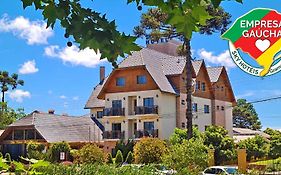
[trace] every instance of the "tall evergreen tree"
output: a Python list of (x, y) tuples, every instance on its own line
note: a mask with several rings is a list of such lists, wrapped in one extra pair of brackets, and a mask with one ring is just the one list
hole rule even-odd
[(10, 87), (12, 90), (17, 88), (18, 84), (19, 85), (23, 86), (24, 85), (24, 81), (18, 79), (18, 75), (14, 73), (10, 77), (9, 72), (5, 71), (0, 71), (0, 88), (2, 95), (2, 100), (1, 100), (3, 104), (5, 101), (5, 94), (9, 89)]
[(244, 99), (239, 99), (237, 100), (237, 104), (233, 109), (233, 125), (234, 127), (245, 128), (256, 130), (260, 130), (262, 126), (257, 113), (253, 105), (254, 104), (249, 103)]
[[(151, 43), (160, 42), (164, 40), (168, 40), (174, 38), (183, 41), (183, 45), (178, 49), (178, 54), (184, 56), (185, 56), (186, 82), (186, 88), (187, 100), (186, 98), (187, 106), (186, 110), (187, 126), (188, 132), (187, 136), (189, 139), (192, 138), (192, 103), (191, 99), (192, 93), (192, 61), (193, 59), (191, 55), (191, 37), (192, 33), (186, 33), (178, 32), (177, 28), (181, 27), (177, 24), (173, 25), (171, 24), (171, 20), (181, 20), (179, 19), (173, 19), (176, 15), (169, 15), (158, 8), (149, 9), (147, 13), (142, 14), (140, 25), (134, 28), (134, 32), (137, 37), (143, 37), (147, 40), (147, 44)], [(226, 31), (227, 27), (230, 22), (231, 15), (223, 10), (222, 8), (214, 8), (213, 5), (205, 5), (204, 7), (207, 14), (205, 14), (207, 19), (205, 24), (203, 25), (198, 22), (198, 23), (194, 30), (202, 34), (210, 35), (216, 32), (222, 33)], [(185, 20), (191, 20), (192, 14), (187, 15)], [(166, 21), (170, 21), (169, 23)]]

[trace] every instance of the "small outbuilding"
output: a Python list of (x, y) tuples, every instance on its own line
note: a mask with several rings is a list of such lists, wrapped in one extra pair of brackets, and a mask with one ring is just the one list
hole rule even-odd
[(46, 113), (35, 111), (34, 112), (8, 126), (0, 136), (1, 151), (3, 154), (10, 153), (12, 159), (18, 159), (19, 156), (26, 156), (26, 146), (28, 142), (33, 141), (45, 144), (47, 146), (51, 143), (61, 142), (64, 141), (69, 143), (72, 148), (78, 148), (87, 143), (95, 143), (102, 146), (102, 131), (96, 124), (89, 115), (78, 117), (63, 115), (55, 115), (53, 111)]

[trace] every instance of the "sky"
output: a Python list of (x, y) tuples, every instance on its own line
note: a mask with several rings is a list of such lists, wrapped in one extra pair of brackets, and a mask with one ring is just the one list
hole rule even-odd
[[(79, 50), (76, 44), (71, 47), (67, 47), (66, 44), (70, 39), (64, 38), (64, 31), (57, 22), (54, 29), (46, 29), (46, 24), (40, 11), (36, 11), (31, 7), (23, 10), (21, 1), (0, 0), (0, 70), (5, 70), (11, 73), (18, 73), (20, 78), (25, 81), (25, 85), (7, 93), (6, 97), (8, 104), (14, 108), (24, 108), (27, 114), (35, 110), (44, 111), (48, 111), (48, 109), (53, 109), (59, 114), (66, 113), (70, 115), (82, 115), (90, 112), (83, 108), (93, 88), (99, 81), (99, 66), (106, 66), (106, 74), (110, 73), (112, 69), (111, 65), (104, 60), (99, 60), (99, 53), (89, 49)], [(204, 59), (208, 66), (226, 66), (228, 71), (233, 90), (236, 98), (244, 98), (250, 101), (254, 101), (272, 97), (281, 96), (281, 73), (268, 77), (262, 78), (249, 75), (245, 73), (236, 66), (229, 55), (227, 41), (221, 39), (219, 34), (215, 34), (211, 36), (193, 34), (192, 43), (193, 56), (197, 59)], [(112, 1), (98, 0), (90, 1), (84, 5), (104, 14), (111, 20), (116, 19), (117, 29), (128, 34), (132, 34), (133, 28), (139, 24), (140, 16), (148, 9), (144, 7), (142, 11), (138, 11), (135, 4), (126, 5), (126, 0), (116, 0)], [(231, 20), (234, 22), (236, 18), (255, 8), (261, 7), (266, 8), (271, 8), (281, 12), (280, 0), (254, 0), (244, 0), (244, 4), (240, 4), (230, 1), (226, 1), (222, 3), (223, 8), (232, 15)], [(264, 128), (269, 127), (277, 129), (281, 129), (281, 113), (279, 109), (281, 102), (279, 99), (266, 102), (254, 104)], [(144, 46), (145, 42), (142, 38), (137, 40), (138, 45)]]

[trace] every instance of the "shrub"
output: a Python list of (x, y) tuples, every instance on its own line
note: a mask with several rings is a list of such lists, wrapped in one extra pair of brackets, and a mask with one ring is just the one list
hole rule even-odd
[(46, 155), (46, 154), (43, 153), (44, 148), (45, 150), (45, 145), (43, 144), (38, 143), (34, 142), (29, 142), (27, 145), (27, 154), (28, 158), (39, 159), (45, 159)]
[(0, 158), (3, 158), (3, 155), (1, 151), (0, 154)]
[(126, 158), (128, 154), (131, 150), (132, 153), (135, 143), (133, 140), (128, 140), (126, 143), (123, 139), (119, 141), (118, 141), (114, 149), (113, 156), (114, 157), (116, 157), (117, 151), (120, 150), (122, 152), (123, 158)]
[[(181, 144), (183, 141), (187, 139), (187, 129), (183, 129), (175, 128), (173, 133), (172, 134), (169, 139), (169, 142), (173, 145), (177, 144)], [(197, 139), (202, 138), (202, 134), (200, 132), (197, 127), (193, 126), (193, 138)]]
[(247, 160), (250, 161), (252, 159), (263, 158), (267, 155), (268, 149), (268, 145), (266, 140), (261, 136), (258, 135), (252, 138), (247, 139), (240, 142), (239, 143), (239, 148), (245, 148), (247, 152)]
[(223, 128), (224, 127), (216, 126), (209, 126), (206, 130), (204, 134), (204, 144), (210, 148), (213, 148), (215, 151), (214, 155), (215, 159), (215, 162), (218, 166), (218, 164), (227, 163), (228, 161), (232, 161), (236, 159), (237, 155), (233, 138), (232, 138), (228, 135), (228, 131)]
[(6, 158), (7, 162), (11, 162), (11, 157), (9, 153), (6, 153), (5, 156), (5, 160)]
[(112, 154), (108, 154), (108, 159), (107, 163), (112, 164), (114, 163), (113, 159)]
[(70, 155), (70, 149), (71, 149), (68, 143), (64, 142), (58, 142), (60, 143), (55, 143), (51, 145), (50, 149), (48, 151), (49, 160), (52, 162), (60, 162), (60, 154), (61, 152), (65, 152), (66, 157)]
[(78, 149), (77, 155), (75, 161), (75, 163), (84, 164), (91, 164), (95, 163), (102, 164), (106, 162), (107, 154), (103, 152), (104, 151), (95, 144), (85, 144), (79, 151)]
[(115, 159), (115, 163), (119, 166), (120, 164), (121, 166), (124, 161), (124, 159), (121, 151), (119, 150), (118, 149)]
[[(203, 144), (203, 140), (201, 139), (193, 139), (189, 140), (183, 140), (182, 144), (177, 144), (170, 147), (169, 151), (170, 152), (163, 157), (163, 162), (168, 166), (180, 172), (185, 172), (188, 170), (192, 170), (193, 173), (197, 174), (205, 168), (208, 164), (208, 160), (207, 147)], [(191, 171), (188, 172), (191, 173)]]
[(167, 147), (165, 142), (159, 139), (155, 138), (143, 138), (138, 142), (137, 142), (134, 148), (134, 158), (136, 163), (148, 164), (149, 163), (160, 163), (162, 162), (161, 159), (163, 155), (167, 153)]
[(131, 164), (133, 161), (133, 156), (132, 152), (129, 152), (125, 161), (126, 163)]

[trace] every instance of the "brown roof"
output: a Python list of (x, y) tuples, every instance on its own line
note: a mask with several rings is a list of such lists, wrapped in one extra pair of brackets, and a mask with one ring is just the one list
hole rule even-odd
[(8, 128), (13, 127), (33, 126), (42, 136), (47, 142), (51, 143), (64, 141), (71, 142), (91, 142), (98, 141), (102, 139), (102, 132), (99, 128), (90, 117), (91, 116), (83, 117), (63, 116), (45, 113), (32, 112), (33, 113), (11, 124)]

